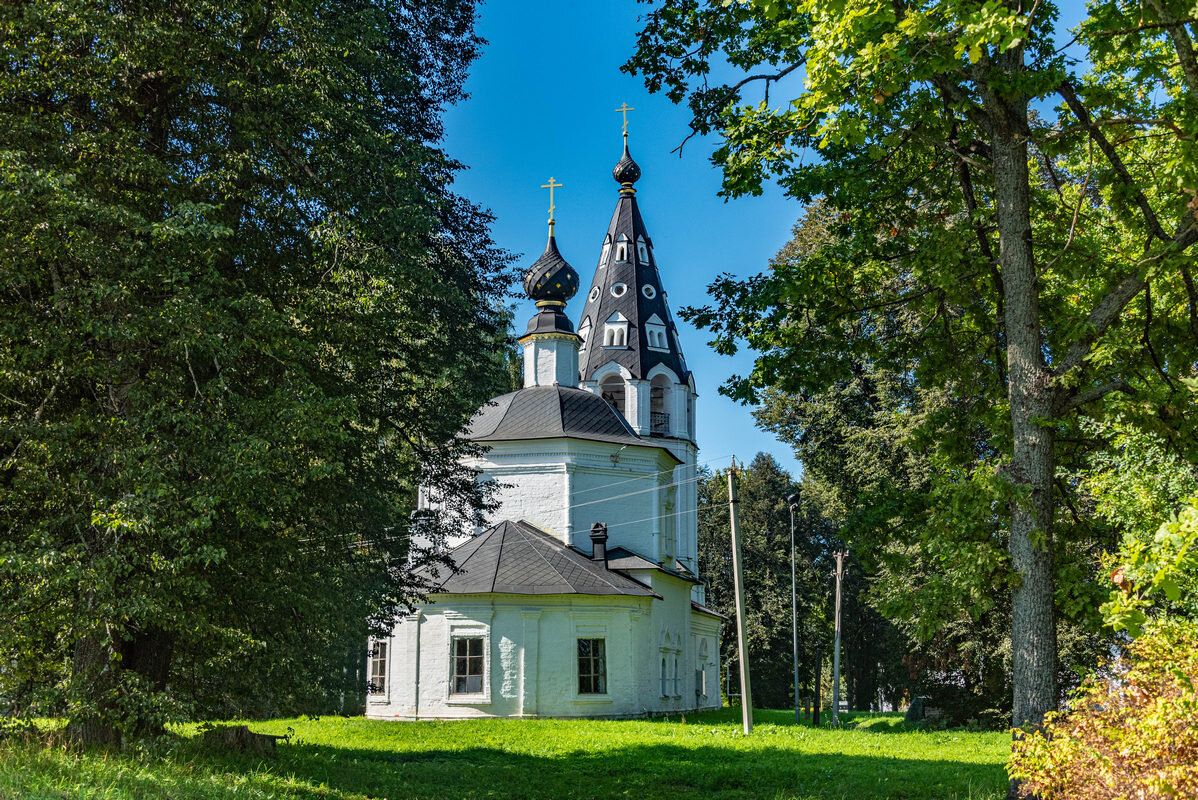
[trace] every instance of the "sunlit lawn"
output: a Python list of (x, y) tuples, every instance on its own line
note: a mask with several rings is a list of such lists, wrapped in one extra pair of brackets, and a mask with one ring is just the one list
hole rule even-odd
[(0, 745), (0, 799), (81, 798), (115, 800), (150, 798), (233, 800), (237, 798), (392, 798), (755, 798), (1001, 798), (1007, 785), (1003, 767), (1011, 740), (1003, 733), (907, 731), (900, 715), (851, 716), (841, 731), (794, 725), (789, 711), (757, 711), (755, 732), (747, 738), (741, 734), (738, 710), (724, 710), (680, 719), (624, 721), (508, 720), (405, 723), (350, 718), (288, 719), (249, 723), (254, 731), (283, 734), (293, 729), (292, 741), (280, 744), (275, 758), (206, 754), (199, 747), (192, 728), (184, 728), (177, 743), (153, 753), (85, 754), (20, 745)]

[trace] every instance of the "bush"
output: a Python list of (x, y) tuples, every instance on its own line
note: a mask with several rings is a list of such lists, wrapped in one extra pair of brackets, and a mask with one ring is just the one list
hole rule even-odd
[(1150, 623), (1107, 677), (1091, 679), (1081, 687), (1069, 712), (1049, 715), (1042, 729), (1017, 742), (1007, 771), (1020, 782), (1020, 795), (1079, 800), (1198, 797), (1198, 622), (1175, 620)]

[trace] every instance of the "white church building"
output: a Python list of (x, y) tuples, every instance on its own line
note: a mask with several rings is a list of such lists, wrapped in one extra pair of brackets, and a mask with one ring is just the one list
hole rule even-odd
[(720, 707), (719, 640), (722, 617), (705, 607), (697, 560), (697, 490), (694, 382), (684, 360), (648, 233), (639, 212), (634, 185), (641, 171), (629, 155), (626, 131), (623, 156), (612, 172), (620, 190), (577, 330), (565, 313), (566, 302), (577, 292), (580, 277), (557, 250), (551, 217), (546, 250), (525, 275), (524, 288), (539, 309), (519, 342), (523, 349), (524, 388), (491, 400), (477, 412), (464, 436), (488, 448), (471, 466), (499, 485), (499, 506), (488, 527), (463, 538), (448, 552), (456, 570), (442, 574), (428, 600), (398, 622), (389, 637), (370, 642), (370, 685), (366, 716), (402, 720), (484, 717), (626, 717)]

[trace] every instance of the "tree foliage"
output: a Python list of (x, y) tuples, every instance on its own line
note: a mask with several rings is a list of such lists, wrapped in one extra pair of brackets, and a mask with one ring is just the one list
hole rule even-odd
[(447, 502), (446, 526), (473, 515), (483, 498), (456, 460), (465, 444), (445, 443), (503, 375), (501, 349), (507, 319), (498, 308), (507, 257), (487, 238), (488, 215), (448, 191), (457, 165), (438, 149), (442, 105), (459, 98), (466, 69), (478, 52), (471, 2), (162, 3), (84, 1), (4, 4), (0, 13), (5, 59), (0, 68), (0, 603), (0, 698), (12, 713), (66, 712), (81, 740), (112, 742), (193, 713), (270, 713), (311, 708), (337, 687), (339, 658), (363, 647), (366, 619), (379, 626), (418, 589), (407, 557), (407, 517), (417, 482), (433, 485)]
[[(799, 645), (799, 699), (804, 706), (811, 703), (833, 649), (833, 553), (842, 543), (835, 528), (821, 512), (822, 501), (807, 482), (800, 485), (768, 455), (760, 452), (737, 476), (738, 517), (742, 543), (742, 569), (745, 583), (746, 627), (755, 705), (780, 709), (793, 706), (794, 666), (791, 585), (790, 512), (788, 497), (797, 493), (800, 499), (795, 512), (795, 606)], [(868, 708), (877, 700), (878, 690), (895, 700), (912, 687), (908, 670), (901, 662), (905, 652), (901, 638), (867, 601), (867, 584), (863, 572), (854, 565), (843, 589), (842, 631), (844, 694), (853, 708)], [(736, 613), (729, 534), (727, 471), (707, 475), (700, 483), (699, 558), (704, 576), (709, 580), (708, 604), (733, 621)], [(722, 638), (722, 664), (736, 663), (738, 643), (734, 632)]]
[[(1192, 435), (1192, 415), (1179, 379), (1191, 373), (1198, 336), (1198, 297), (1191, 275), (1198, 198), (1198, 74), (1193, 55), (1193, 21), (1183, 2), (1094, 2), (1077, 31), (1076, 49), (1058, 46), (1056, 4), (960, 0), (914, 3), (663, 0), (648, 15), (629, 69), (644, 75), (648, 87), (691, 105), (694, 132), (720, 134), (714, 161), (723, 168), (725, 195), (756, 194), (769, 176), (808, 206), (820, 199), (829, 234), (777, 259), (768, 273), (744, 280), (725, 275), (712, 286), (713, 305), (683, 314), (714, 333), (716, 349), (731, 353), (744, 342), (758, 354), (752, 374), (731, 380), (724, 391), (747, 402), (771, 387), (805, 399), (853, 385), (864, 369), (915, 398), (916, 403), (892, 407), (932, 469), (926, 523), (954, 548), (936, 556), (985, 602), (996, 583), (1010, 588), (1014, 721), (1035, 723), (1057, 703), (1056, 608), (1087, 605), (1085, 596), (1063, 597), (1085, 581), (1061, 579), (1090, 568), (1075, 559), (1087, 535), (1068, 474), (1080, 455), (1079, 417), (1117, 413)], [(713, 86), (713, 65), (723, 63), (739, 75), (729, 83)], [(758, 102), (741, 99), (756, 88), (766, 92)]]
[(1097, 512), (1117, 525), (1123, 534), (1116, 552), (1106, 554), (1103, 563), (1114, 585), (1101, 609), (1107, 626), (1135, 637), (1151, 619), (1176, 616), (1198, 622), (1198, 479), (1194, 449), (1180, 452), (1160, 437), (1117, 420), (1100, 427), (1100, 433), (1110, 442), (1110, 449), (1095, 454), (1084, 482), (1097, 499)]
[(1020, 796), (1098, 800), (1132, 797), (1164, 799), (1194, 796), (1198, 791), (1198, 648), (1198, 627), (1192, 620), (1157, 624), (1132, 644), (1127, 655), (1110, 676), (1091, 679), (1077, 695), (1069, 712), (1050, 715), (1044, 729), (1018, 740), (1008, 771), (1020, 782)]

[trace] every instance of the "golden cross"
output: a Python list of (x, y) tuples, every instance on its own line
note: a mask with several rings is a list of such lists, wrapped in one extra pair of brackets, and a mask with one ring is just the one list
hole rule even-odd
[(619, 108), (615, 109), (615, 111), (622, 113), (623, 119), (623, 133), (627, 135), (627, 127), (628, 123), (627, 118), (627, 112), (635, 110), (634, 108), (627, 106), (626, 102)]
[(554, 198), (554, 188), (563, 188), (563, 184), (555, 182), (555, 179), (551, 176), (548, 183), (539, 188), (548, 188), (550, 192), (549, 222), (552, 224), (554, 221), (554, 213), (555, 209)]

